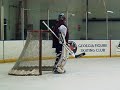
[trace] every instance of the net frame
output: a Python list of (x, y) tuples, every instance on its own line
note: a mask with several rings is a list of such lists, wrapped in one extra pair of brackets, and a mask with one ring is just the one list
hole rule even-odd
[[(39, 38), (38, 36), (39, 40), (38, 38), (39, 43), (38, 48), (39, 46), (39, 55), (38, 59), (39, 61), (39, 65), (34, 67), (29, 67), (29, 68), (33, 69), (33, 68), (39, 71), (36, 73), (34, 69), (34, 71), (31, 70), (30, 72), (25, 71), (27, 72), (24, 71), (23, 73), (23, 70), (27, 70), (28, 67), (22, 67), (18, 67), (14, 69), (14, 68), (17, 63), (17, 61), (14, 66), (8, 74), (10, 75), (23, 76), (31, 76), (36, 75), (34, 76), (42, 75), (42, 71), (52, 71), (53, 70), (53, 66), (42, 66), (42, 33), (50, 33), (50, 31), (48, 30), (30, 30), (26, 33), (35, 33), (33, 32), (38, 33)], [(20, 56), (21, 56), (23, 51), (22, 50), (21, 54), (18, 59), (19, 61)], [(19, 73), (15, 73), (18, 72), (19, 71)], [(27, 44), (27, 41), (26, 42)]]

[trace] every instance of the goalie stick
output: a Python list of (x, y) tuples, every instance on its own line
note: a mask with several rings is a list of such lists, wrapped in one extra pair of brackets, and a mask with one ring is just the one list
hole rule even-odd
[[(62, 44), (65, 48), (67, 51), (68, 49), (68, 51), (73, 57), (77, 58), (85, 55), (85, 53), (81, 53), (77, 55), (75, 55), (75, 54), (66, 44), (62, 43)], [(53, 35), (59, 40), (58, 36), (54, 33), (52, 29), (43, 21), (42, 23), (46, 26)]]

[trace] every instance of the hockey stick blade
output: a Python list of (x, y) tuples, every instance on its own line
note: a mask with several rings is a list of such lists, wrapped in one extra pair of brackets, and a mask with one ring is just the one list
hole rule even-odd
[(77, 58), (81, 57), (85, 55), (85, 53), (80, 53), (82, 54), (75, 55), (75, 58)]

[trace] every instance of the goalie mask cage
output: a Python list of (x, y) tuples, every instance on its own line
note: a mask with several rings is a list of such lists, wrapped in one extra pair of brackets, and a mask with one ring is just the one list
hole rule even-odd
[(27, 34), (26, 42), (22, 51), (18, 59), (13, 67), (8, 74), (11, 75), (25, 76), (32, 75), (42, 75), (42, 71), (52, 71), (55, 60), (54, 57), (55, 59), (55, 50), (53, 50), (52, 45), (52, 40), (43, 40), (43, 38), (44, 36), (49, 34), (50, 36), (50, 32), (47, 30), (30, 30), (32, 31), (28, 31)]

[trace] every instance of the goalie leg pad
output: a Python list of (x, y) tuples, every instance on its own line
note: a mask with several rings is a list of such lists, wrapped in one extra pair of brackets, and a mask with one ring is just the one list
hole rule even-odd
[(64, 68), (58, 67), (56, 68), (52, 71), (56, 74), (60, 74), (65, 73), (65, 72)]
[(66, 72), (64, 68), (65, 65), (67, 60), (65, 57), (60, 56), (60, 58), (57, 58), (55, 64), (54, 69), (53, 67), (53, 72), (59, 74), (65, 73)]
[(54, 73), (60, 73), (58, 74), (65, 73), (64, 64), (65, 66), (66, 62), (67, 59), (60, 54), (62, 53), (60, 53), (55, 56), (57, 56), (56, 59), (55, 64), (53, 70)]
[[(57, 55), (56, 60), (54, 67), (54, 70), (52, 70), (56, 73), (64, 73), (65, 72), (64, 67), (66, 63), (67, 59), (67, 51), (63, 45), (61, 49), (62, 50), (58, 50), (56, 57)], [(60, 38), (59, 39), (62, 43), (66, 44), (65, 38), (63, 34), (60, 34)], [(60, 52), (61, 51), (63, 52)]]
[(59, 56), (56, 58), (55, 67), (64, 67), (66, 63), (67, 59), (66, 53), (62, 53), (62, 56), (60, 53)]

